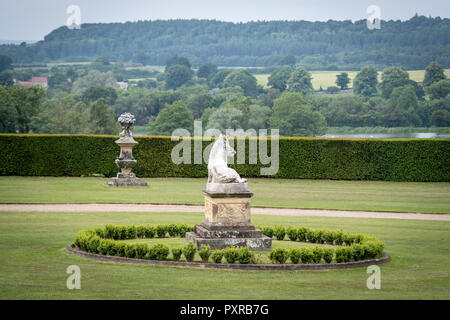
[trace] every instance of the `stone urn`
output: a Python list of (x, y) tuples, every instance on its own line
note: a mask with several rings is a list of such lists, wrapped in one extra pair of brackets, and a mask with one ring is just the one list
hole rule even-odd
[(112, 186), (123, 186), (127, 187), (132, 186), (147, 186), (147, 183), (136, 177), (132, 170), (137, 164), (137, 160), (133, 156), (132, 149), (138, 142), (133, 139), (131, 128), (135, 121), (135, 117), (129, 113), (124, 113), (118, 118), (118, 122), (121, 124), (122, 130), (120, 138), (114, 142), (120, 147), (120, 155), (115, 161), (116, 165), (121, 170), (116, 177), (107, 182), (107, 185)]

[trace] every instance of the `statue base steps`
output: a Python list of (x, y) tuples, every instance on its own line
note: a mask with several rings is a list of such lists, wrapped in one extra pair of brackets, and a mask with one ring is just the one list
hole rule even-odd
[[(261, 230), (257, 229), (251, 224), (250, 199), (253, 194), (247, 188), (246, 183), (244, 188), (234, 186), (230, 186), (239, 192), (219, 192), (207, 190), (203, 192), (205, 196), (205, 218), (200, 226), (196, 226), (193, 232), (186, 233), (186, 241), (193, 241), (199, 249), (202, 244), (208, 244), (212, 250), (223, 249), (230, 247), (247, 247), (252, 250), (260, 251), (271, 250), (272, 239), (262, 234)], [(221, 188), (214, 188), (215, 191)]]
[(112, 178), (111, 180), (106, 183), (108, 186), (121, 187), (146, 187), (148, 186), (147, 182), (144, 181), (138, 178), (133, 175), (128, 176), (124, 176), (119, 173), (117, 177)]

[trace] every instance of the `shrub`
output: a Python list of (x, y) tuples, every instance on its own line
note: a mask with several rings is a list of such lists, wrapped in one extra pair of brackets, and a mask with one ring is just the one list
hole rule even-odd
[(270, 238), (273, 238), (274, 231), (272, 227), (268, 226), (266, 226), (261, 229), (263, 230), (261, 230), (263, 234)]
[(175, 224), (169, 224), (167, 227), (167, 231), (170, 237), (175, 237), (179, 235), (179, 226)]
[(115, 226), (116, 230), (116, 234), (119, 240), (123, 240), (128, 239), (127, 237), (128, 231), (126, 226)]
[(244, 248), (239, 249), (238, 258), (239, 263), (242, 264), (247, 264), (254, 263), (254, 253), (250, 251), (247, 247), (242, 247)]
[(364, 254), (364, 258), (367, 259), (372, 259), (381, 256), (384, 248), (384, 244), (381, 241), (377, 240), (369, 240), (365, 242), (364, 241), (363, 245), (365, 253)]
[(144, 232), (145, 238), (151, 239), (149, 238), (154, 238), (154, 237), (156, 233), (156, 228), (152, 226), (145, 226), (145, 228)]
[(182, 249), (180, 248), (173, 248), (172, 251), (172, 256), (174, 261), (179, 261), (181, 257), (182, 253)]
[(337, 245), (342, 245), (344, 241), (344, 232), (340, 230), (339, 231), (335, 231), (334, 236), (335, 234), (334, 243)]
[(105, 239), (101, 242), (103, 242), (103, 246), (106, 250), (106, 252), (102, 254), (105, 254), (110, 256), (114, 256), (118, 253), (117, 252), (118, 249), (117, 244), (115, 241), (109, 239)]
[(165, 225), (157, 225), (156, 228), (156, 233), (159, 238), (165, 238), (166, 236), (167, 230), (167, 226)]
[(307, 234), (308, 243), (309, 242), (314, 243), (317, 243), (320, 236), (320, 235), (317, 230), (308, 229)]
[(282, 226), (278, 225), (274, 227), (274, 235), (277, 240), (284, 240), (286, 232), (285, 228)]
[(138, 236), (137, 235), (136, 227), (133, 225), (129, 226), (124, 227), (126, 231), (126, 234), (125, 239), (134, 239)]
[(186, 224), (180, 224), (178, 227), (178, 233), (179, 237), (185, 237), (186, 232), (191, 232), (193, 231), (193, 227)]
[(323, 258), (326, 263), (331, 263), (333, 259), (334, 253), (334, 249), (332, 248), (323, 248)]
[(123, 257), (127, 256), (126, 255), (125, 251), (126, 247), (126, 243), (120, 242), (118, 243), (117, 244), (117, 255)]
[(299, 248), (292, 248), (290, 249), (289, 250), (289, 257), (292, 263), (297, 264), (298, 264), (301, 255), (300, 250)]
[(239, 254), (239, 249), (235, 248), (228, 248), (224, 250), (224, 256), (226, 261), (231, 264), (235, 263), (238, 258)]
[(272, 249), (269, 255), (269, 258), (275, 263), (277, 263), (284, 264), (288, 258), (288, 252), (286, 249), (282, 248), (274, 248), (276, 249)]
[(335, 249), (336, 261), (338, 263), (350, 262), (352, 252), (350, 247), (339, 247)]
[(317, 246), (316, 247), (312, 249), (313, 256), (312, 257), (312, 261), (315, 263), (320, 263), (322, 259), (323, 255), (323, 249)]
[(98, 253), (99, 246), (102, 239), (99, 237), (95, 235), (96, 236), (91, 236), (88, 241), (88, 251), (94, 253)]
[(325, 235), (326, 233), (326, 231), (322, 229), (318, 230), (317, 229), (316, 238), (316, 242), (321, 244), (325, 243), (326, 239)]
[(199, 251), (199, 255), (202, 260), (204, 263), (208, 262), (209, 258), (211, 254), (211, 250), (209, 245), (202, 244)]
[[(281, 138), (279, 144), (280, 156), (279, 171), (273, 178), (332, 179), (357, 180), (422, 181), (450, 181), (450, 170), (446, 170), (450, 156), (450, 139), (405, 139), (399, 140), (377, 139), (340, 139), (336, 140), (324, 138)], [(0, 134), (0, 148), (6, 160), (4, 165), (0, 166), (0, 175), (39, 176), (85, 176), (93, 174), (100, 174), (113, 177), (117, 171), (114, 161), (117, 155), (116, 136), (84, 135), (46, 135)], [(139, 146), (134, 154), (139, 164), (134, 171), (139, 177), (207, 177), (207, 164), (174, 164), (171, 160), (171, 151), (178, 141), (171, 141), (170, 137), (136, 137)], [(262, 164), (243, 164), (239, 172), (242, 176), (251, 177), (259, 176)], [(292, 162), (292, 155), (300, 153), (305, 156), (298, 157)], [(204, 143), (203, 149), (209, 145)]]
[(119, 236), (121, 235), (118, 234), (117, 227), (109, 224), (105, 225), (105, 226), (103, 234), (105, 238), (115, 239), (115, 240), (119, 239)]
[(135, 258), (139, 259), (143, 259), (147, 254), (149, 250), (149, 248), (147, 244), (143, 243), (139, 243), (135, 244)]
[(187, 245), (185, 245), (182, 249), (183, 254), (185, 257), (186, 261), (191, 262), (194, 260), (195, 254), (197, 250), (196, 246), (194, 245), (192, 241)]
[(308, 263), (312, 262), (313, 256), (313, 252), (311, 248), (300, 248), (300, 258), (303, 264), (304, 263)]
[(145, 238), (145, 234), (146, 226), (144, 225), (138, 225), (136, 228), (136, 236), (139, 238)]
[(325, 241), (325, 243), (330, 244), (332, 245), (334, 242), (335, 237), (336, 239), (336, 232), (334, 231), (325, 231), (323, 237)]
[(297, 236), (299, 241), (304, 242), (308, 240), (307, 236), (309, 229), (305, 227), (300, 227), (298, 228), (297, 229)]
[(351, 245), (351, 256), (353, 260), (358, 261), (363, 259), (365, 254), (365, 252), (364, 247), (360, 244), (356, 244), (358, 243)]
[(286, 231), (288, 238), (292, 241), (296, 241), (298, 237), (297, 229), (293, 227), (288, 227)]
[(135, 258), (136, 254), (136, 245), (134, 244), (127, 244), (126, 243), (124, 253), (125, 251), (125, 257), (131, 258)]
[(215, 250), (213, 251), (211, 256), (214, 263), (221, 263), (222, 259), (224, 255), (224, 250)]
[(148, 253), (146, 257), (147, 258), (151, 260), (166, 260), (166, 259), (169, 254), (169, 247), (164, 244), (158, 243), (153, 245), (148, 248)]

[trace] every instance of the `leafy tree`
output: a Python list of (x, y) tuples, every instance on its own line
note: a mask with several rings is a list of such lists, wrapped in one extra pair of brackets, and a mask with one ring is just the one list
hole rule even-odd
[(0, 72), (4, 72), (3, 71), (12, 69), (12, 61), (11, 57), (6, 55), (1, 55), (0, 53)]
[(218, 69), (216, 65), (211, 63), (206, 63), (201, 66), (200, 67), (197, 72), (197, 76), (200, 78), (204, 78), (208, 79), (213, 75), (218, 72)]
[(94, 134), (116, 134), (118, 131), (118, 125), (114, 118), (111, 108), (108, 106), (103, 98), (101, 98), (96, 101), (90, 104), (89, 109), (89, 116), (90, 132)]
[(285, 67), (280, 69), (273, 71), (270, 75), (268, 79), (268, 85), (275, 89), (280, 90), (278, 91), (283, 92), (287, 87), (287, 82), (289, 79), (291, 75), (292, 71), (289, 67)]
[(338, 87), (334, 86), (329, 86), (326, 90), (327, 93), (331, 94), (335, 94), (339, 92), (341, 90)]
[(181, 65), (185, 66), (190, 69), (191, 68), (191, 64), (189, 60), (187, 58), (180, 56), (179, 56), (176, 55), (172, 57), (168, 59), (167, 58), (165, 70), (166, 71), (172, 66), (177, 65)]
[(12, 96), (12, 92), (9, 87), (4, 86), (0, 86), (0, 115), (1, 113), (0, 122), (0, 133), (16, 133), (18, 114), (19, 102), (13, 98), (18, 98)]
[(73, 95), (68, 94), (64, 94), (45, 101), (39, 113), (31, 118), (30, 126), (33, 133), (64, 134), (93, 133), (89, 131), (89, 115), (86, 105), (82, 102), (77, 102)]
[(14, 84), (13, 77), (12, 73), (9, 71), (2, 71), (4, 72), (0, 72), (0, 86), (11, 86)]
[(282, 136), (312, 136), (321, 135), (326, 132), (326, 121), (323, 115), (317, 111), (313, 111), (311, 106), (305, 104), (305, 99), (301, 94), (297, 93), (285, 92), (279, 98), (274, 101), (273, 112), (269, 121), (271, 128), (278, 128)]
[(363, 104), (362, 100), (359, 96), (353, 95), (338, 95), (330, 101), (328, 105), (324, 106), (320, 109), (321, 112), (325, 117), (328, 125), (333, 127), (338, 126), (358, 126), (361, 117), (363, 112)]
[(155, 121), (150, 123), (150, 127), (149, 134), (170, 136), (175, 129), (182, 128), (189, 130), (192, 134), (193, 130), (193, 121), (194, 121), (192, 113), (187, 107), (183, 101), (177, 101), (172, 104), (167, 104), (159, 113)]
[(175, 89), (186, 83), (187, 81), (191, 80), (192, 76), (192, 70), (188, 67), (185, 65), (180, 64), (176, 64), (167, 68), (166, 73), (165, 71), (166, 87), (168, 89)]
[(201, 93), (199, 94), (190, 96), (187, 100), (187, 104), (188, 108), (192, 111), (194, 118), (200, 118), (204, 110), (212, 106), (212, 96), (208, 93)]
[(426, 88), (432, 84), (441, 80), (445, 80), (446, 78), (443, 67), (438, 63), (436, 62), (431, 62), (427, 67), (425, 70), (425, 74), (423, 84)]
[(336, 75), (336, 82), (337, 86), (341, 88), (341, 90), (347, 89), (348, 85), (350, 82), (350, 77), (349, 79), (348, 73), (344, 72), (340, 73), (342, 74)]
[(61, 72), (58, 72), (51, 74), (48, 79), (48, 84), (49, 88), (54, 89), (61, 90), (66, 92), (70, 92), (72, 87), (72, 83), (68, 80), (67, 75)]
[(441, 80), (437, 82), (435, 82), (428, 87), (425, 89), (432, 100), (445, 98), (446, 96), (450, 94), (450, 82), (446, 80)]
[(402, 69), (398, 67), (389, 67), (384, 70), (381, 76), (381, 82), (379, 86), (381, 90), (382, 98), (383, 96), (387, 100), (390, 96), (394, 88), (404, 86), (410, 83), (409, 76), (408, 72), (407, 72)]
[(151, 79), (145, 79), (137, 82), (137, 87), (140, 88), (149, 88), (147, 89), (157, 88), (158, 84), (155, 80)]
[(259, 98), (262, 104), (271, 108), (273, 107), (273, 101), (278, 98), (281, 94), (281, 92), (277, 89), (270, 88), (266, 93), (261, 94)]
[(30, 130), (30, 124), (31, 118), (37, 114), (41, 107), (45, 93), (43, 89), (39, 86), (28, 87), (14, 86), (7, 87), (5, 86), (0, 86), (0, 108), (2, 116), (0, 119), (0, 130), (3, 132), (9, 132), (28, 133)]
[(252, 129), (256, 130), (269, 128), (269, 121), (272, 111), (269, 107), (265, 106), (261, 106), (257, 104), (253, 104), (249, 106), (249, 113), (247, 125), (247, 130), (251, 128)]
[(353, 89), (355, 93), (365, 96), (371, 96), (377, 93), (377, 87), (378, 81), (377, 77), (378, 75), (377, 71), (373, 68), (369, 66), (363, 66), (353, 81)]
[(104, 56), (103, 56), (96, 58), (91, 64), (91, 68), (94, 69), (95, 69), (101, 72), (106, 72), (111, 70), (112, 69), (111, 64), (108, 58)]
[(89, 88), (94, 86), (111, 87), (116, 87), (116, 80), (112, 72), (103, 73), (97, 70), (89, 70), (85, 76), (79, 78), (73, 83), (72, 88), (72, 93), (77, 94), (81, 94), (85, 90)]
[(232, 71), (233, 70), (228, 70), (224, 69), (226, 70), (221, 70), (214, 74), (210, 81), (210, 87), (213, 88), (221, 88), (223, 87), (223, 83), (225, 79)]
[(292, 73), (290, 77), (287, 82), (288, 87), (288, 91), (293, 92), (298, 92), (304, 94), (312, 93), (313, 89), (311, 81), (312, 79), (311, 74), (302, 67), (297, 67)]
[(431, 116), (430, 121), (432, 125), (440, 127), (449, 127), (450, 125), (450, 112), (449, 112), (446, 110), (439, 109), (439, 110), (434, 111)]
[(405, 85), (407, 86), (399, 87), (394, 89), (389, 100), (388, 109), (386, 113), (387, 115), (386, 121), (388, 126), (409, 126), (420, 125), (421, 121), (419, 116), (417, 112), (419, 105), (418, 100), (413, 87), (410, 85)]
[(241, 87), (244, 91), (244, 95), (249, 96), (256, 97), (258, 91), (256, 78), (247, 71), (245, 70), (236, 70), (227, 75), (223, 82), (223, 87), (233, 87), (237, 86)]
[(87, 105), (91, 104), (90, 103), (102, 98), (104, 99), (106, 104), (111, 105), (109, 106), (114, 105), (115, 102), (118, 96), (115, 88), (110, 87), (92, 86), (94, 87), (90, 87), (84, 91), (83, 92), (81, 96), (81, 100)]
[(284, 65), (293, 66), (296, 64), (296, 57), (293, 55), (287, 55), (280, 59), (281, 60), (277, 63), (280, 65)]
[(208, 119), (207, 125), (207, 129), (215, 129), (219, 130), (223, 133), (226, 133), (225, 129), (234, 129), (232, 130), (240, 129), (244, 129), (241, 124), (243, 115), (242, 111), (241, 111), (236, 108), (219, 108), (214, 110), (211, 114)]

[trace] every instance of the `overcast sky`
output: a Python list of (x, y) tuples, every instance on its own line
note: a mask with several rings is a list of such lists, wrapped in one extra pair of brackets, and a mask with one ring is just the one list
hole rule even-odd
[(325, 21), (329, 19), (340, 20), (354, 20), (365, 19), (370, 15), (365, 12), (369, 5), (378, 5), (381, 10), (381, 19), (386, 20), (394, 19), (407, 20), (417, 13), (421, 15), (446, 18), (450, 18), (450, 0), (429, 0), (425, 1), (409, 0), (302, 0), (0, 0), (0, 40), (40, 40), (53, 29), (65, 24), (70, 15), (65, 12), (70, 4), (79, 5), (81, 12), (81, 23), (94, 22), (119, 22), (145, 20), (186, 18), (213, 19), (234, 22), (256, 20), (296, 20)]

